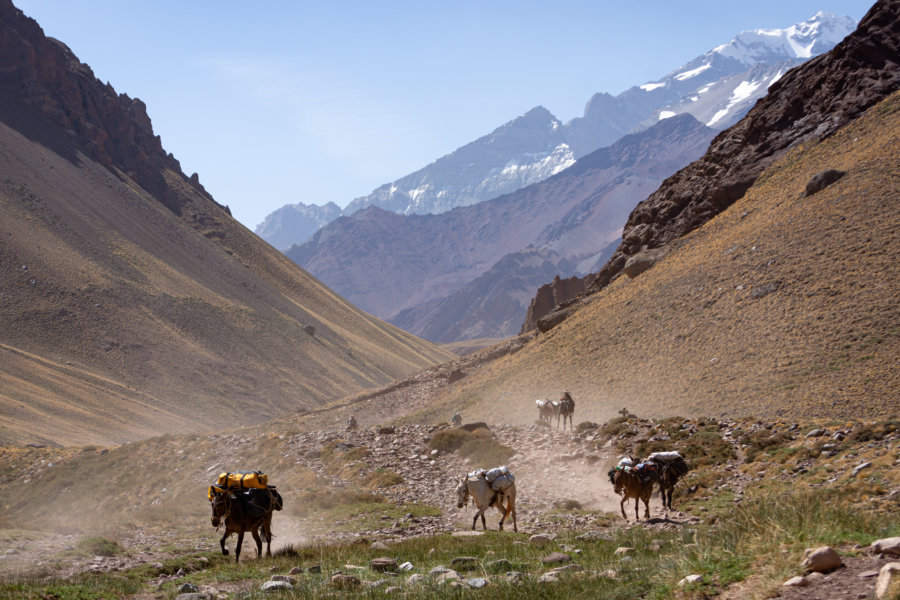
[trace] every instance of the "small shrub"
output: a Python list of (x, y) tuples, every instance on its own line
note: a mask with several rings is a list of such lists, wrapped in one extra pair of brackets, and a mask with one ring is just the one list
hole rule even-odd
[(576, 431), (579, 433), (583, 433), (597, 429), (599, 426), (599, 424), (588, 421), (583, 421), (576, 426)]
[(900, 420), (896, 417), (891, 417), (887, 419), (872, 423), (863, 424), (853, 429), (846, 440), (851, 444), (879, 440), (883, 439), (890, 434), (900, 430)]
[(430, 448), (437, 449), (443, 452), (455, 452), (463, 458), (469, 458), (481, 466), (489, 467), (498, 466), (507, 462), (509, 458), (515, 454), (515, 450), (495, 440), (487, 429), (478, 429), (472, 432), (462, 429), (448, 429), (436, 432), (430, 443)]
[(111, 557), (123, 552), (123, 548), (116, 542), (102, 537), (91, 537), (80, 540), (76, 545), (76, 549), (82, 553), (97, 556)]
[(384, 488), (399, 484), (403, 482), (403, 477), (396, 473), (383, 468), (378, 468), (377, 470), (367, 475), (363, 481), (363, 485), (370, 488)]
[(763, 429), (746, 435), (741, 438), (741, 443), (749, 445), (747, 452), (747, 461), (752, 462), (763, 452), (772, 453), (775, 449), (783, 447), (792, 440), (791, 434), (787, 432), (780, 432), (773, 434), (768, 430)]

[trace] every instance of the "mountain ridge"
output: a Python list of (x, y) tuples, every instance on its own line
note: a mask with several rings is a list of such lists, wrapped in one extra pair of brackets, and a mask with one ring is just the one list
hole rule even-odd
[(241, 422), (254, 423), (378, 385), (447, 358), (450, 354), (356, 309), (237, 222), (203, 190), (196, 175), (187, 177), (153, 132), (145, 105), (103, 84), (61, 43), (44, 37), (40, 27), (5, 0), (0, 0), (0, 245), (0, 409), (0, 443), (113, 443), (165, 432), (206, 430)]

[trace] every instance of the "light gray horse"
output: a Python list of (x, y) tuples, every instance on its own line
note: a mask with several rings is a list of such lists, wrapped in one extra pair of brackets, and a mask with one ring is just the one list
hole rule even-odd
[(480, 515), (483, 527), (486, 531), (485, 511), (493, 505), (503, 513), (499, 523), (499, 530), (503, 530), (503, 522), (511, 513), (514, 531), (517, 532), (515, 501), (516, 494), (515, 483), (501, 491), (495, 491), (484, 477), (476, 477), (470, 478), (466, 475), (461, 478), (456, 489), (458, 500), (458, 508), (462, 508), (467, 505), (469, 496), (473, 498), (473, 504), (479, 509), (474, 518), (472, 528), (474, 530)]

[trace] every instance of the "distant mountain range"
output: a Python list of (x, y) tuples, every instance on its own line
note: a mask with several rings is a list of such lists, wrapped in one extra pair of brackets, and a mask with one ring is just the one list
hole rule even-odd
[(595, 151), (554, 176), (507, 195), (436, 215), (400, 215), (373, 205), (329, 224), (305, 243), (289, 249), (286, 255), (358, 306), (401, 327), (433, 341), (449, 342), (461, 339), (510, 336), (518, 332), (535, 289), (561, 272), (565, 275), (596, 270), (604, 248), (617, 239), (622, 226), (635, 204), (658, 187), (665, 177), (702, 155), (715, 133), (686, 114), (660, 122), (648, 130), (626, 136), (609, 147)]
[[(599, 92), (588, 101), (583, 115), (564, 124), (545, 108), (539, 106), (419, 170), (352, 201), (340, 214), (348, 216), (371, 204), (399, 214), (437, 214), (459, 206), (470, 205), (511, 192), (560, 172), (582, 156), (608, 145), (628, 133), (645, 129), (662, 119), (687, 112), (709, 127), (722, 130), (736, 122), (781, 74), (812, 56), (828, 50), (856, 27), (853, 19), (820, 12), (807, 21), (782, 29), (747, 31), (657, 80), (633, 87), (616, 96)], [(333, 205), (298, 204), (288, 205), (268, 215), (255, 232), (281, 250), (305, 241), (317, 228), (339, 216)]]

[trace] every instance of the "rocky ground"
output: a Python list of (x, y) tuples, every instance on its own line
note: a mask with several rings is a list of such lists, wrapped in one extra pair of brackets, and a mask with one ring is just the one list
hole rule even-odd
[[(883, 488), (874, 500), (900, 508), (900, 445), (897, 432), (857, 423), (816, 427), (785, 423), (676, 420), (657, 422), (632, 416), (602, 426), (584, 423), (574, 432), (541, 425), (490, 425), (492, 437), (515, 453), (505, 462), (517, 477), (518, 532), (555, 536), (565, 531), (581, 535), (607, 536), (613, 527), (676, 529), (692, 523), (714, 523), (723, 509), (721, 499), (737, 504), (772, 482), (803, 482), (815, 486), (851, 484), (875, 472)], [(286, 499), (286, 509), (275, 516), (273, 549), (312, 543), (359, 540), (390, 542), (406, 538), (469, 530), (475, 511), (471, 505), (457, 510), (454, 489), (459, 477), (477, 467), (492, 467), (431, 446), (436, 435), (451, 428), (445, 425), (398, 425), (283, 433), (268, 432), (264, 441), (255, 433), (234, 433), (209, 436), (208, 461), (193, 477), (192, 486), (207, 484), (214, 474), (241, 459), (250, 449), (267, 445), (285, 461), (273, 477)], [(124, 551), (113, 556), (87, 555), (77, 551), (78, 536), (48, 536), (10, 529), (0, 530), (5, 549), (0, 555), (0, 573), (4, 578), (24, 573), (65, 576), (84, 571), (99, 572), (118, 571), (192, 552), (215, 550), (219, 541), (204, 517), (196, 528), (181, 531), (148, 529), (124, 531), (115, 539)], [(621, 454), (633, 454), (650, 443), (683, 450), (712, 432), (719, 445), (717, 452), (734, 451), (726, 461), (694, 470), (676, 490), (675, 511), (664, 511), (655, 495), (651, 500), (651, 519), (634, 523), (632, 505), (627, 506), (628, 521), (619, 514), (619, 502), (605, 473)], [(874, 590), (874, 574), (889, 559), (868, 554), (863, 548), (840, 548), (845, 566), (835, 572), (809, 578), (804, 587), (787, 587), (781, 592), (784, 598), (860, 598)], [(372, 493), (403, 509), (365, 520), (326, 511), (299, 510), (299, 504), (311, 488), (335, 494)], [(398, 482), (370, 488), (361, 485), (372, 473), (390, 472)], [(20, 472), (22, 478), (38, 476), (48, 466), (39, 461)], [(488, 512), (488, 527), (496, 530), (499, 512)], [(415, 514), (404, 507), (429, 507), (430, 511)], [(791, 462), (776, 460), (779, 455), (795, 456)], [(823, 473), (811, 480), (811, 471)], [(794, 455), (808, 449), (802, 458)], [(781, 450), (771, 451), (776, 442)]]

